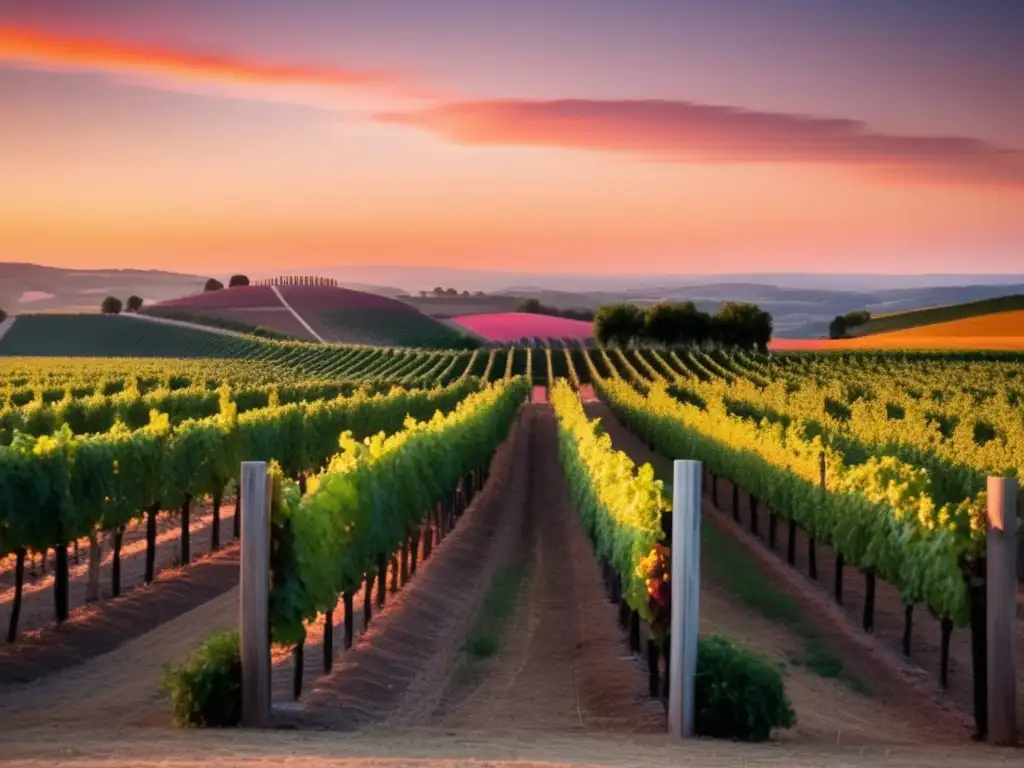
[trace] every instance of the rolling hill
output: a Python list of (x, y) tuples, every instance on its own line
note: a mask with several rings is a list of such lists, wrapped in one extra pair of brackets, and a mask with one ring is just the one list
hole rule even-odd
[(152, 316), (182, 319), (191, 318), (210, 318), (253, 326), (261, 326), (275, 332), (304, 340), (407, 347), (465, 347), (473, 343), (469, 337), (424, 314), (411, 305), (385, 296), (342, 288), (319, 286), (247, 286), (193, 294), (145, 307), (141, 312)]
[[(852, 329), (849, 335), (857, 337), (931, 327), (926, 335), (937, 336), (962, 336), (961, 328), (948, 327), (953, 322), (977, 318), (980, 322), (967, 325), (972, 331), (985, 330), (988, 336), (1004, 336), (1008, 333), (987, 333), (987, 331), (998, 331), (1001, 325), (998, 316), (1004, 313), (1024, 310), (1024, 295), (1016, 294), (969, 302), (873, 316), (865, 325)], [(941, 329), (935, 326), (947, 326)]]

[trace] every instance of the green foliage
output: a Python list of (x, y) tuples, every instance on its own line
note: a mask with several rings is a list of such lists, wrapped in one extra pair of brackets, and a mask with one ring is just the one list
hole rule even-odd
[(867, 324), (872, 318), (870, 312), (866, 310), (857, 310), (849, 312), (842, 316), (843, 319), (847, 327), (855, 327)]
[(242, 674), (238, 631), (210, 635), (200, 647), (193, 651), (182, 665), (175, 667), (165, 666), (160, 688), (170, 695), (173, 719), (177, 726), (222, 727), (238, 726), (241, 721), (242, 695)]
[(118, 315), (122, 310), (122, 304), (121, 300), (113, 296), (108, 296), (101, 302), (101, 312), (106, 315)]
[[(356, 588), (379, 554), (391, 552), (462, 477), (488, 459), (507, 434), (516, 413), (529, 392), (529, 385), (522, 377), (499, 382), (465, 398), (447, 415), (438, 412), (426, 421), (406, 417), (403, 430), (388, 436), (381, 432), (359, 443), (348, 432), (341, 434), (340, 451), (331, 458), (324, 470), (308, 479), (306, 495), (300, 497), (296, 484), (275, 472), (272, 518), (275, 541), (272, 564), (274, 579), (270, 599), (272, 638), (280, 644), (295, 644), (305, 636), (303, 622), (336, 605), (340, 593)], [(290, 457), (295, 449), (290, 447), (277, 455)]]
[(661, 514), (664, 507), (661, 481), (655, 480), (653, 469), (648, 463), (637, 469), (627, 454), (613, 449), (610, 437), (600, 431), (598, 420), (587, 419), (578, 395), (562, 378), (555, 382), (550, 397), (559, 423), (559, 444), (562, 463), (576, 508), (600, 558), (611, 564), (622, 580), (624, 597), (632, 609), (655, 627), (663, 627), (657, 614), (668, 607), (656, 599), (648, 580), (656, 564), (648, 559), (662, 537)]
[(747, 741), (763, 741), (768, 739), (774, 729), (794, 727), (796, 718), (785, 692), (779, 668), (750, 651), (739, 647), (719, 635), (699, 639), (695, 686), (695, 730), (698, 735)]
[(690, 344), (702, 344), (709, 338), (711, 327), (711, 317), (706, 313), (699, 311), (692, 302), (662, 302), (649, 307), (646, 312), (643, 335), (649, 341), (667, 345)]
[(848, 324), (844, 316), (840, 315), (835, 317), (831, 322), (829, 326), (829, 338), (836, 339), (844, 338), (846, 335)]
[(732, 346), (755, 351), (766, 352), (773, 330), (772, 316), (754, 304), (739, 302), (726, 302), (712, 318), (712, 335), (715, 340), (726, 346)]
[(637, 339), (642, 335), (644, 326), (644, 313), (639, 307), (626, 303), (619, 303), (600, 307), (594, 318), (594, 336), (603, 347), (615, 343), (621, 346), (626, 346)]
[(528, 298), (521, 302), (516, 311), (522, 313), (540, 314), (590, 322), (593, 321), (595, 316), (593, 312), (583, 309), (562, 309), (545, 305), (535, 298)]
[[(699, 459), (714, 473), (729, 477), (782, 516), (792, 520), (843, 555), (848, 564), (871, 570), (900, 589), (907, 604), (926, 602), (939, 614), (962, 626), (967, 623), (969, 607), (962, 566), (978, 557), (984, 546), (984, 493), (960, 502), (937, 503), (933, 480), (927, 471), (892, 456), (867, 456), (854, 463), (842, 451), (829, 446), (803, 422), (785, 425), (766, 419), (759, 422), (730, 414), (721, 386), (695, 384), (704, 406), (678, 401), (657, 383), (643, 396), (621, 380), (598, 381), (598, 391), (626, 423), (652, 441), (664, 455)], [(819, 458), (824, 452), (828, 482), (827, 490), (820, 489)]]

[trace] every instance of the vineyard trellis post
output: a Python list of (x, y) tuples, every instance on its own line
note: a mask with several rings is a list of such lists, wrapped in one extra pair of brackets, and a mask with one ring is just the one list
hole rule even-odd
[(1016, 527), (1018, 489), (1016, 479), (990, 476), (987, 482), (987, 506), (988, 528), (986, 545), (987, 669), (987, 724), (991, 743), (1002, 746), (1017, 746), (1016, 717), (1016, 633), (1017, 615)]
[(671, 549), (672, 553), (670, 583), (671, 587), (670, 649), (668, 726), (670, 735), (686, 738), (694, 737), (695, 682), (699, 620), (700, 528), (702, 465), (698, 460), (675, 460), (673, 466), (673, 512)]
[(241, 463), (242, 515), (240, 577), (240, 650), (242, 670), (242, 725), (248, 727), (264, 727), (269, 723), (270, 709), (270, 691), (269, 604), (271, 480), (266, 461), (247, 461)]

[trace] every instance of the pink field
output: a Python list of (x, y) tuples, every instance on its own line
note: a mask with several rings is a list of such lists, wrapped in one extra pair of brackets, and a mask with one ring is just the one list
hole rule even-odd
[(525, 337), (532, 338), (585, 340), (592, 338), (592, 326), (590, 322), (529, 313), (497, 313), (489, 314), (466, 315), (452, 318), (453, 322), (492, 341), (507, 342), (516, 342)]

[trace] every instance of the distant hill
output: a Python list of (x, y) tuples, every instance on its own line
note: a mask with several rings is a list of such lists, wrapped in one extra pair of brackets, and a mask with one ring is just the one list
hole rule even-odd
[(114, 295), (123, 300), (132, 295), (138, 295), (148, 303), (163, 300), (202, 289), (206, 277), (155, 270), (75, 270), (47, 267), (24, 263), (0, 263), (0, 304), (9, 314), (52, 312), (99, 312), (100, 304), (105, 296)]

